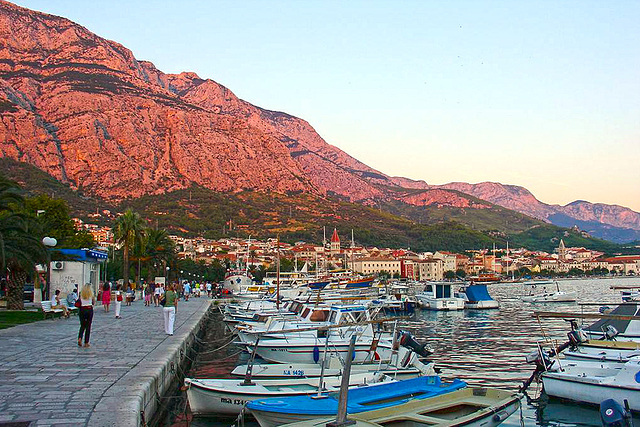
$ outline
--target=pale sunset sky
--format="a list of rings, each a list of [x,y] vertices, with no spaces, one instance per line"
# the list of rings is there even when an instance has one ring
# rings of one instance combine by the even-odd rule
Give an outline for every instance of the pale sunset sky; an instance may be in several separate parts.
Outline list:
[[[491,181],[524,186],[544,203],[565,204],[578,199],[626,206],[640,212],[640,1],[417,1],[126,1],[18,0],[18,5],[72,19],[100,36],[116,41],[131,49],[137,58],[150,61],[167,74],[191,71],[225,85],[239,97],[263,108],[282,111],[307,120],[328,143],[335,145],[370,166],[388,174],[420,179],[432,184]]]

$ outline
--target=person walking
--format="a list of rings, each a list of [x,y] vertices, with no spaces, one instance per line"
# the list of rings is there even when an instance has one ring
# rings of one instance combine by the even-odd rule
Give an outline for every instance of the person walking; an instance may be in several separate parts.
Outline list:
[[[78,346],[82,346],[83,335],[84,337],[84,347],[90,347],[89,340],[90,342],[90,334],[93,315],[93,306],[95,303],[95,299],[93,291],[90,284],[86,283],[83,287],[79,296],[81,303],[78,316],[80,320],[80,328],[78,338]]]
[[[158,308],[161,297],[161,285],[160,283],[156,283],[155,285],[154,294],[154,301],[156,308],[157,306]]]
[[[108,313],[109,311],[111,300],[111,287],[110,283],[106,282],[104,285],[102,292],[102,302],[105,312]]]
[[[173,287],[170,283],[167,287],[167,290],[164,295],[164,300],[165,302],[163,310],[165,331],[166,334],[171,336],[173,335],[174,325],[178,302],[178,299]]]
[[[117,285],[115,293],[115,318],[117,319],[121,319],[120,312],[121,312],[121,308],[123,297],[121,289],[121,285]]]
[[[146,306],[150,306],[151,302],[151,298],[153,294],[153,288],[151,283],[147,283],[146,288],[144,290],[144,305]]]
[[[191,293],[191,286],[189,282],[188,281],[184,283],[183,289],[185,302],[188,301]]]

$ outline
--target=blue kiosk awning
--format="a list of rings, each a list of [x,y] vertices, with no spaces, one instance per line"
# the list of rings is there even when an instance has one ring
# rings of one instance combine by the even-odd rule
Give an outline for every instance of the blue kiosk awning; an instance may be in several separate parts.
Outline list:
[[[79,261],[100,262],[106,261],[108,257],[108,253],[96,250],[84,249],[60,249],[56,251],[61,253],[74,258]]]

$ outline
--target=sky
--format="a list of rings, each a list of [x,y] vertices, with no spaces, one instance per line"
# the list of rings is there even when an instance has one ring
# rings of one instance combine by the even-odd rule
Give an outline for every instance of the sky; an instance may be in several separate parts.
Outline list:
[[[594,1],[408,1],[276,1],[127,1],[17,0],[21,6],[69,18],[101,36],[118,42],[132,50],[137,59],[149,60],[165,73],[191,71],[224,85],[241,98],[263,108],[282,111],[307,120],[325,140],[372,167],[390,175],[424,180],[431,184],[490,181],[524,186],[544,203],[565,204],[577,200],[622,205],[640,212],[640,0]]]

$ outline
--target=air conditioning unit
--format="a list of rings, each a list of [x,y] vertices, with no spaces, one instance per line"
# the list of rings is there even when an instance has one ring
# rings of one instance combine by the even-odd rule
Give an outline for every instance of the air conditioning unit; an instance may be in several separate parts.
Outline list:
[[[64,269],[64,262],[60,261],[56,261],[52,263],[52,269],[55,270],[60,270]]]
[[[90,266],[90,271],[98,271],[99,269],[99,264],[95,263],[91,263]]]

